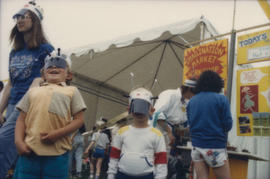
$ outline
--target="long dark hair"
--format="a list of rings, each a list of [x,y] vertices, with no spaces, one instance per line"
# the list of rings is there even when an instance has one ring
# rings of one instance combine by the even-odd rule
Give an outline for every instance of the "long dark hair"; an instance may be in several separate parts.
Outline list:
[[[195,89],[195,93],[197,94],[201,92],[213,92],[220,93],[223,87],[224,87],[224,83],[223,79],[219,76],[219,74],[215,72],[210,70],[205,70],[200,76],[197,82],[196,88]]]
[[[32,12],[31,11],[27,11],[31,17],[32,23],[33,24],[31,29],[30,32],[31,33],[30,38],[26,43],[24,40],[24,35],[23,33],[18,31],[17,26],[16,24],[11,31],[10,38],[9,38],[11,43],[12,43],[13,50],[17,51],[23,49],[26,44],[28,49],[33,49],[39,47],[41,44],[48,43],[47,38],[46,40],[45,35],[42,28],[41,23],[37,16]]]
[[[104,133],[108,136],[110,143],[112,139],[111,130],[110,129],[106,129],[102,130],[102,133]]]

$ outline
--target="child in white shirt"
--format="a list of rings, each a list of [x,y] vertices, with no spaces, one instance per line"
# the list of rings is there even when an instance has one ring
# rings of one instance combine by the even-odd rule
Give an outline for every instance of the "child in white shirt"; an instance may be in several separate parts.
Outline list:
[[[152,100],[153,96],[152,96],[151,92],[143,88],[138,88],[130,93],[129,108],[129,113],[131,113],[134,119],[133,124],[120,128],[117,133],[113,140],[111,150],[110,156],[110,160],[108,172],[108,179],[165,179],[167,175],[167,165],[166,148],[164,138],[161,132],[157,129],[149,126],[148,123],[149,116],[154,110]]]

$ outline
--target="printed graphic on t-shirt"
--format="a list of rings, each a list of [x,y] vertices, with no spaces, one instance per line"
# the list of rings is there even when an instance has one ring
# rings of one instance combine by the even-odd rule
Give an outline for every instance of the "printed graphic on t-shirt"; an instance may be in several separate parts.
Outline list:
[[[29,77],[30,77],[32,69],[34,62],[34,57],[31,55],[23,55],[21,56],[17,56],[11,57],[10,64],[10,74],[12,79],[25,79]]]

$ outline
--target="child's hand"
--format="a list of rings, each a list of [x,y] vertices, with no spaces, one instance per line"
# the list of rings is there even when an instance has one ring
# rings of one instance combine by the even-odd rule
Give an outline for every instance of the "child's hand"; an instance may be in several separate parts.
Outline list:
[[[170,141],[169,145],[172,146],[173,146],[173,145],[175,142],[175,137],[170,133],[168,133],[168,138],[169,136]]]
[[[56,131],[52,131],[48,133],[40,133],[41,137],[41,142],[48,144],[52,144],[56,142],[57,141],[59,137],[57,132]]]
[[[16,143],[16,147],[19,155],[25,155],[30,154],[31,150],[25,142],[19,142],[21,143]]]

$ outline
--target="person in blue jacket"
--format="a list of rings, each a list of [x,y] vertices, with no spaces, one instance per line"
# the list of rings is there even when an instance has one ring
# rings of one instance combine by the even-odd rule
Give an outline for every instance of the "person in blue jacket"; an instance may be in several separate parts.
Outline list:
[[[38,84],[41,80],[40,75],[41,77],[40,71],[44,64],[44,60],[48,53],[52,51],[53,49],[52,45],[50,45],[45,37],[41,23],[43,16],[43,12],[42,8],[32,1],[28,2],[22,9],[13,16],[15,23],[15,25],[11,31],[10,36],[10,40],[12,44],[12,49],[9,58],[9,80],[3,92],[2,98],[0,102],[0,121],[2,121],[4,112],[6,109],[6,121],[0,129],[0,179],[3,179],[12,165],[15,161],[17,157],[17,153],[14,141],[14,130],[17,118],[18,118],[19,112],[15,107],[16,105],[24,95],[31,85]]]
[[[224,85],[222,78],[214,71],[207,70],[201,74],[197,82],[195,89],[195,96],[193,96],[188,104],[187,108],[187,112],[188,122],[190,130],[190,134],[192,145],[192,150],[191,155],[197,177],[201,179],[207,179],[208,175],[209,167],[213,168],[213,170],[217,178],[228,179],[230,178],[230,171],[227,152],[226,147],[227,143],[228,133],[232,127],[232,118],[230,109],[230,105],[228,99],[222,94],[220,94]]]

